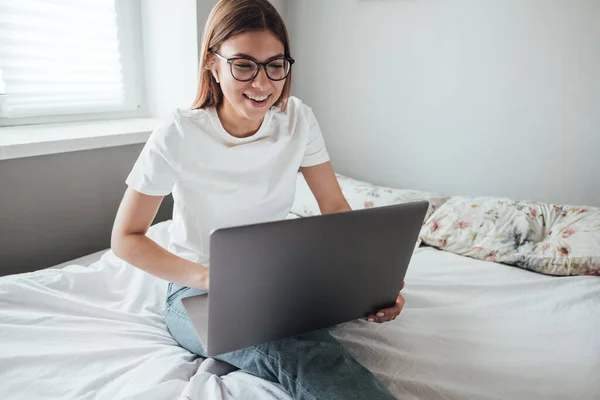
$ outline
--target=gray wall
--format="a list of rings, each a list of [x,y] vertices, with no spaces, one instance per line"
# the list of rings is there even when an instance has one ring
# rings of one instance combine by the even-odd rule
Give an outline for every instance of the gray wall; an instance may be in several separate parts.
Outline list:
[[[312,106],[320,123],[336,169],[351,176],[403,188],[425,189],[449,194],[496,195],[560,203],[600,205],[600,1],[596,0],[350,0],[293,0],[288,3],[288,19],[291,29],[293,55],[298,61],[294,68],[294,93]]]
[[[110,244],[110,234],[117,209],[126,187],[124,182],[143,145],[131,145],[92,150],[6,160],[0,160],[0,276],[41,269],[108,248]],[[163,203],[155,222],[172,218],[172,197],[167,197]]]

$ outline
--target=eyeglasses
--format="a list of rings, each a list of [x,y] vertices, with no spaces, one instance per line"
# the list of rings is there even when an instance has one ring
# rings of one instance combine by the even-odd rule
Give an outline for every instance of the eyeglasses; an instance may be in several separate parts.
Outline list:
[[[258,74],[260,65],[263,67],[268,78],[273,81],[281,81],[287,77],[295,60],[289,57],[281,57],[270,60],[264,63],[260,63],[250,59],[237,57],[231,58],[227,58],[215,52],[212,52],[220,59],[227,62],[230,66],[231,73],[235,80],[246,82],[253,80]]]

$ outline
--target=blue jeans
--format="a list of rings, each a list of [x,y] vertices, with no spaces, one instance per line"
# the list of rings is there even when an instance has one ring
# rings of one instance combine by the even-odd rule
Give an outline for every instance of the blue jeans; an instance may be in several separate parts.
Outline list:
[[[287,392],[295,399],[317,399],[338,400],[367,399],[371,400],[384,399],[396,399],[372,373],[363,366],[334,338],[323,329],[223,354],[215,358],[226,362],[246,372],[267,380],[280,383]],[[202,357],[206,356],[203,348],[181,302],[182,298],[207,293],[201,290],[184,287],[169,283],[166,304],[166,324],[173,337],[182,347]]]

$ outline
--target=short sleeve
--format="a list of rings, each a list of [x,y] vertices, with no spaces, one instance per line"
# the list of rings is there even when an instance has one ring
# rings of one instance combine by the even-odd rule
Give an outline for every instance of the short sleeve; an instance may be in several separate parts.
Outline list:
[[[170,122],[156,129],[150,136],[142,150],[130,173],[126,179],[126,184],[133,189],[143,194],[154,196],[165,196],[171,193],[175,183],[179,177],[179,169],[177,165],[178,156],[181,148],[181,135],[175,122]]]
[[[318,123],[312,111],[309,111],[309,136],[303,159],[301,163],[301,167],[310,167],[330,161],[330,160],[322,134]]]

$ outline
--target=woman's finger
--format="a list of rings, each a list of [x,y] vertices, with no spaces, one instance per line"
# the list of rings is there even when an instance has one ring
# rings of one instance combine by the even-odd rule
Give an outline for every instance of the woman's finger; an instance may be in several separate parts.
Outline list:
[[[389,309],[385,310],[381,310],[376,313],[376,314],[367,316],[367,321],[369,322],[373,322],[380,323],[385,322],[391,320],[392,316],[392,315],[389,311]]]
[[[386,309],[379,310],[376,314],[367,316],[367,322],[376,322],[380,323],[390,321],[396,318],[401,312],[404,306],[405,301],[403,296],[399,295],[394,306]]]
[[[393,307],[379,311],[376,315],[382,320],[382,322],[386,321],[390,321],[396,318],[401,312],[404,306],[405,301],[403,296],[399,295],[397,298],[396,303]]]
[[[404,306],[405,302],[405,300],[402,294],[399,294],[397,298],[396,305],[400,307],[400,312]]]
[[[400,308],[399,310],[398,306],[395,306],[390,308],[381,310],[376,313],[375,315],[374,322],[385,322],[390,321],[399,314]]]

